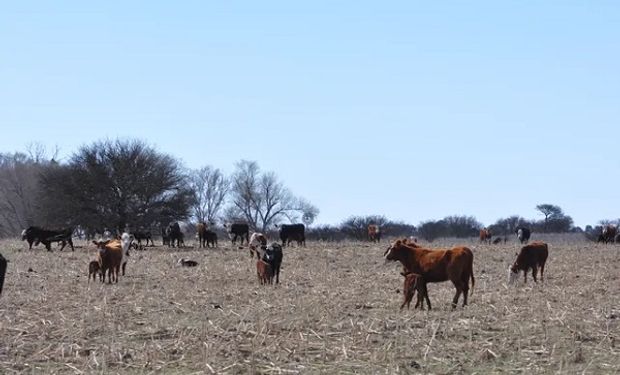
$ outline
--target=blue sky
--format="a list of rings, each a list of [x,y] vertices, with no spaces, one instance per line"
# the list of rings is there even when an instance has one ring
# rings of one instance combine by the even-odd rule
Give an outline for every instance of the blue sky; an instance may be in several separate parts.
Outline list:
[[[616,1],[566,1],[388,2],[352,1],[272,2],[145,2],[105,1],[10,2],[0,6],[0,120],[2,152],[24,150],[32,141],[59,148],[65,157],[82,145],[102,138],[137,137],[181,159],[187,167],[195,168],[209,164],[230,172],[238,159],[256,160],[264,170],[274,170],[292,191],[316,204],[322,210],[317,222],[334,224],[353,214],[379,214],[413,223],[454,214],[471,214],[487,225],[512,213],[536,219],[535,204],[557,203],[580,225],[620,216],[619,166],[620,114],[620,4]]]

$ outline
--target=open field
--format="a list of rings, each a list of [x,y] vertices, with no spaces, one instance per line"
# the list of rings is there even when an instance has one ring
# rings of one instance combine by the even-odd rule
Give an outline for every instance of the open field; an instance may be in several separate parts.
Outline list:
[[[25,241],[1,241],[0,252],[10,261],[0,307],[0,373],[300,373],[304,374],[365,373],[372,374],[447,373],[620,373],[620,246],[587,243],[575,237],[551,237],[545,285],[534,285],[530,276],[526,286],[506,287],[507,268],[519,246],[515,242],[494,246],[461,241],[474,249],[476,285],[468,307],[449,308],[455,290],[449,282],[428,285],[434,311],[400,310],[402,281],[399,263],[384,264],[382,255],[387,243],[308,243],[307,248],[285,248],[280,286],[259,287],[249,251],[223,247],[213,250],[152,248],[132,252],[125,275],[116,286],[87,281],[88,261],[95,256],[94,246],[79,242],[76,251],[46,253],[41,247],[29,252]],[[191,258],[201,263],[195,268],[180,268],[175,265],[179,257]],[[432,246],[449,245],[457,241],[445,241]]]

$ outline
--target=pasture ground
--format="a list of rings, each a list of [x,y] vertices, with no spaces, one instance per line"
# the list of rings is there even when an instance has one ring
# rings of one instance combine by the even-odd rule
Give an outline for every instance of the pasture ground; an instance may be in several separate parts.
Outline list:
[[[125,275],[116,286],[87,281],[88,262],[95,256],[94,246],[78,241],[79,250],[47,253],[44,249],[28,250],[25,241],[0,241],[0,252],[10,261],[4,291],[0,301],[0,373],[146,373],[312,374],[361,373],[365,374],[578,373],[607,374],[620,373],[620,245],[598,245],[570,237],[550,237],[550,253],[544,286],[520,282],[517,287],[506,287],[507,268],[519,246],[514,242],[495,246],[455,240],[432,243],[433,247],[462,243],[474,249],[476,285],[468,307],[451,311],[450,302],[455,290],[449,282],[428,285],[434,311],[400,310],[402,281],[399,263],[384,264],[382,256],[387,243],[308,243],[307,248],[285,248],[280,286],[258,286],[255,265],[247,252],[227,245],[214,250],[152,248],[132,252]],[[181,257],[198,260],[197,268],[179,268],[175,262]]]

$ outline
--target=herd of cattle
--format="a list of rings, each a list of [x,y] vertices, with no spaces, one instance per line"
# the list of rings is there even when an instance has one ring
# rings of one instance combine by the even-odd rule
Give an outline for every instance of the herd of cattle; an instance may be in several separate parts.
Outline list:
[[[430,311],[431,304],[428,294],[427,283],[451,281],[456,290],[451,307],[456,308],[461,295],[463,296],[463,306],[467,305],[468,295],[473,290],[475,282],[473,267],[474,254],[468,247],[460,246],[449,249],[431,249],[420,246],[415,239],[399,239],[389,245],[384,254],[385,261],[399,261],[403,267],[401,275],[405,277],[403,289],[404,299],[401,308],[408,307],[414,295],[418,293],[417,301],[414,308],[422,307],[425,300]],[[249,237],[250,228],[247,224],[236,223],[224,225],[234,246],[239,239],[241,245],[246,244],[250,250],[250,256],[257,258],[256,268],[259,284],[272,284],[274,279],[278,284],[283,255],[282,248],[294,241],[299,245],[305,245],[305,226],[301,224],[283,225],[279,226],[280,243],[274,242],[268,246],[265,234],[255,232]],[[107,273],[108,283],[118,282],[120,272],[124,277],[130,248],[140,248],[144,239],[145,246],[154,245],[150,232],[125,232],[116,238],[92,241],[98,250],[97,258],[89,263],[89,281],[99,276],[101,282],[105,282]],[[527,273],[531,270],[535,283],[539,267],[541,280],[544,281],[544,269],[548,254],[548,245],[543,242],[528,243],[532,232],[528,228],[518,227],[515,232],[517,238],[523,246],[508,271],[508,284],[514,283],[522,270],[524,274],[524,282],[527,283]],[[41,243],[51,252],[51,243],[58,242],[61,246],[61,251],[68,243],[73,251],[72,229],[56,230],[49,230],[37,227],[30,227],[22,232],[22,240],[26,240],[30,248]],[[173,223],[162,230],[162,243],[171,247],[184,247],[184,236],[178,223]],[[217,234],[210,230],[206,222],[200,222],[196,228],[199,247],[217,247]],[[617,227],[609,225],[604,227],[598,242],[620,242]],[[380,227],[371,223],[368,227],[368,239],[373,242],[379,242],[381,238]],[[502,238],[492,241],[492,233],[484,227],[480,232],[480,242],[498,244]],[[0,295],[2,292],[7,264],[6,260],[0,253]],[[178,263],[188,266],[195,266],[198,262],[182,259]],[[506,243],[506,235],[502,240]]]

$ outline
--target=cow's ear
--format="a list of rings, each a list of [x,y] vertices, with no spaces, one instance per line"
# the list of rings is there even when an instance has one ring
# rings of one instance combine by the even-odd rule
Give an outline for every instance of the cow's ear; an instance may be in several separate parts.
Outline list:
[[[96,245],[98,245],[98,242],[95,240],[93,240],[92,243]]]
[[[396,241],[395,246],[400,246],[401,244],[401,240],[400,239]]]
[[[111,240],[107,240],[101,243],[104,245],[104,246],[108,244]]]

